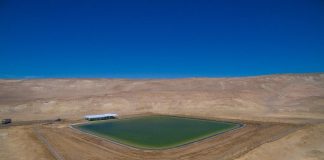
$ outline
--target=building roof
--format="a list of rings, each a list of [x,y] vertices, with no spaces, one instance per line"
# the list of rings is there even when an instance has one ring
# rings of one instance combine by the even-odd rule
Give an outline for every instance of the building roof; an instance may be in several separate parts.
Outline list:
[[[108,117],[112,117],[113,116],[114,117],[119,116],[117,114],[113,113],[107,113],[105,114],[90,115],[83,116],[86,118],[99,118]]]

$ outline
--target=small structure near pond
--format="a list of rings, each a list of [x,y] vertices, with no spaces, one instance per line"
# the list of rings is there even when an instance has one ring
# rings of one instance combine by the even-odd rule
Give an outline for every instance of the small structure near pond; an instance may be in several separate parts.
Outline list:
[[[10,119],[2,119],[1,124],[8,124],[12,122],[12,120]]]
[[[119,116],[117,114],[113,113],[108,113],[106,114],[102,114],[92,115],[88,115],[84,116],[85,119],[90,121],[99,120],[114,119],[115,119]]]

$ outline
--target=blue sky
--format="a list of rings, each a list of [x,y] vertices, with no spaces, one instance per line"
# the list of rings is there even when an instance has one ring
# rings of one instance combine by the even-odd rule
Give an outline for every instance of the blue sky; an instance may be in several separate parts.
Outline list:
[[[28,0],[0,0],[0,78],[94,77],[131,78],[162,78],[185,77],[215,77],[250,76],[266,74],[293,73],[324,72],[324,1],[320,0],[243,0],[194,0],[113,0],[80,0],[76,1],[62,0]]]

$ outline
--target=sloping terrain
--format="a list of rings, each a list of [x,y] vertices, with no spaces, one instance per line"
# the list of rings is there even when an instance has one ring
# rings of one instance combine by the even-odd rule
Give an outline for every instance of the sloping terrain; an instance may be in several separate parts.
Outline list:
[[[202,116],[252,119],[273,118],[310,118],[315,119],[324,117],[324,74],[306,74],[304,75],[279,75],[243,78],[207,78],[151,80],[102,79],[45,79],[23,80],[0,80],[0,117],[10,117],[18,119],[44,119],[60,117],[65,118],[69,117],[78,119],[86,114],[109,112],[116,112],[120,114],[127,114],[148,112],[161,113],[186,114],[195,114]]]
[[[324,124],[319,124],[321,125],[310,126],[304,129],[288,135],[285,137],[277,141],[265,144],[255,149],[243,156],[236,160],[260,160],[258,159],[267,160],[279,159],[310,160],[320,160],[324,159]]]

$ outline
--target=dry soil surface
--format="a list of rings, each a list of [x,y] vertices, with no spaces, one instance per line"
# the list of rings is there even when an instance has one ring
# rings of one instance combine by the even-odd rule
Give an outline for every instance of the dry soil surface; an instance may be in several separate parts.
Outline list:
[[[241,78],[208,78],[132,80],[126,79],[40,79],[18,80],[0,80],[0,118],[12,118],[14,122],[20,121],[41,120],[61,118],[67,121],[54,124],[42,125],[39,130],[59,153],[66,159],[110,159],[146,159],[240,159],[275,159],[307,159],[311,160],[324,159],[324,133],[324,74],[303,74],[301,75],[277,75]],[[211,140],[195,144],[178,152],[135,152],[107,142],[103,142],[73,131],[67,127],[68,122],[80,119],[86,114],[108,113],[106,112],[115,112],[122,116],[147,113],[194,116],[216,119],[230,119],[257,123],[259,127],[251,126],[234,133],[230,133],[219,136],[218,140]],[[47,148],[36,136],[30,123],[18,123],[25,125],[0,128],[0,159],[53,159],[52,155]],[[216,147],[220,150],[227,149],[223,152],[217,152]]]

